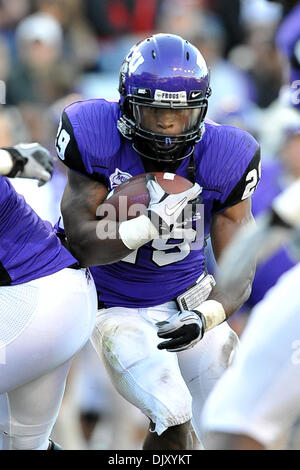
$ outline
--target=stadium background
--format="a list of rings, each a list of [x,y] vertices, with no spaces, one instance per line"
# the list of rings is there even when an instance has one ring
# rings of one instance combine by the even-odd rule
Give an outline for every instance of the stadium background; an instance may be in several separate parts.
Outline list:
[[[300,114],[289,105],[288,63],[276,47],[275,34],[283,15],[281,4],[259,0],[0,0],[0,147],[24,142],[38,141],[55,155],[54,141],[60,115],[65,106],[74,100],[98,97],[118,99],[118,73],[122,59],[133,44],[153,32],[168,32],[181,35],[199,47],[211,70],[211,84],[213,92],[209,102],[208,117],[220,123],[232,124],[248,130],[259,140],[262,150],[263,180],[254,198],[255,215],[272,203],[272,198],[282,190],[291,178],[300,176]],[[144,417],[134,408],[122,400],[112,388],[104,370],[91,347],[87,346],[74,360],[60,414],[54,429],[54,438],[66,449],[140,449],[147,423]],[[65,182],[65,169],[56,158],[52,181],[40,189],[32,181],[16,180],[14,184],[41,217],[55,223],[59,216],[59,205]],[[232,326],[240,334],[256,301],[260,299],[280,274],[277,268],[286,269],[294,263],[287,251],[276,254],[281,258],[269,261],[258,274],[253,295],[248,305],[232,318]],[[208,250],[211,271],[215,264]]]

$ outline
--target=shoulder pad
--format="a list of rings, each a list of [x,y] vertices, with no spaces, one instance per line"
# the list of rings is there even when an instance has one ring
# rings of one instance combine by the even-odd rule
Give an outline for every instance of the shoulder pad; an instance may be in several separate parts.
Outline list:
[[[253,194],[260,178],[260,152],[259,145],[252,135],[245,131],[231,126],[219,125],[212,122],[207,122],[203,140],[203,144],[199,151],[200,159],[198,172],[201,176],[202,180],[200,183],[204,189],[214,191],[220,195],[216,201],[214,210],[223,210],[227,207],[235,204]]]
[[[108,102],[100,99],[76,102],[66,107],[63,113],[56,139],[56,147],[59,158],[70,168],[97,179],[97,175],[102,173],[101,169],[107,169],[109,161],[118,151],[120,147],[120,136],[118,132],[116,123],[118,118],[118,103]]]

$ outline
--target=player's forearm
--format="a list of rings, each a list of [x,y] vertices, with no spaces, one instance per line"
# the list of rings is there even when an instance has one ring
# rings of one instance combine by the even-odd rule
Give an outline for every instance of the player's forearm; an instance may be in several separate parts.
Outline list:
[[[82,266],[88,267],[106,264],[110,264],[120,260],[128,255],[132,250],[128,249],[122,242],[119,236],[118,229],[119,223],[105,225],[104,221],[90,221],[83,224],[74,234],[74,230],[68,230],[68,227],[65,223],[65,232],[67,236],[69,249],[75,258],[79,261]]]
[[[93,266],[101,264],[110,264],[122,259],[132,252],[157,236],[158,234],[157,230],[147,216],[141,215],[139,217],[119,223],[105,218],[99,221],[89,221],[82,224],[74,231],[70,232],[65,223],[65,229],[67,236],[70,250],[73,254],[83,266]]]

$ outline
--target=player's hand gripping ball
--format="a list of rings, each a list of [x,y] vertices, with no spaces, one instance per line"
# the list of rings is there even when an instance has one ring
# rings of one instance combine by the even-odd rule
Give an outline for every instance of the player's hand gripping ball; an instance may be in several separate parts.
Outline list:
[[[198,201],[197,196],[201,193],[201,188],[198,184],[194,184],[182,176],[166,172],[154,172],[150,173],[146,173],[135,176],[113,189],[108,195],[104,203],[107,208],[107,217],[110,219],[115,218],[115,220],[120,222],[131,219],[143,214],[157,221],[161,225],[170,226],[183,210],[186,205],[192,201]]]

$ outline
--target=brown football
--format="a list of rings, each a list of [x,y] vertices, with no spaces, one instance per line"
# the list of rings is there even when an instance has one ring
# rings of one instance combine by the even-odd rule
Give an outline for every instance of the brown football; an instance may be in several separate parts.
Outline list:
[[[134,218],[146,212],[150,201],[150,198],[148,190],[146,186],[146,173],[129,178],[130,179],[114,188],[108,195],[101,205],[101,217],[107,217],[111,220],[122,221]],[[172,173],[164,172],[151,172],[155,175],[158,182],[164,191],[169,194],[175,194],[180,193],[192,187],[193,183],[181,176]]]

